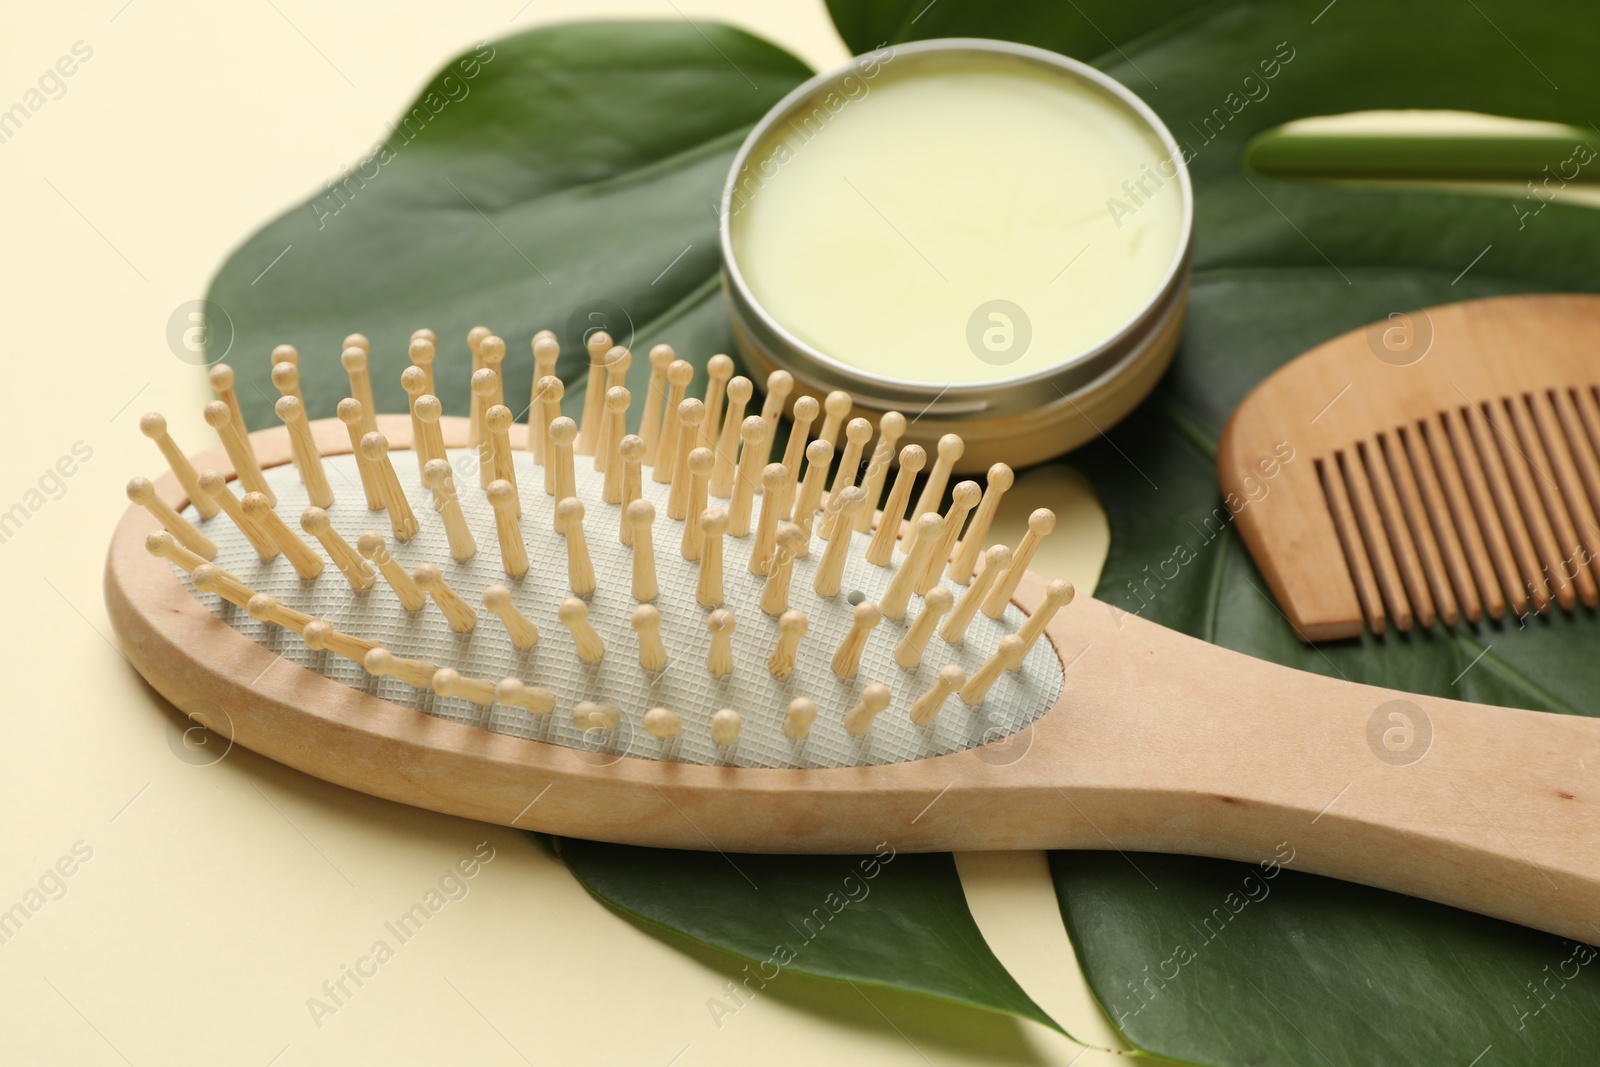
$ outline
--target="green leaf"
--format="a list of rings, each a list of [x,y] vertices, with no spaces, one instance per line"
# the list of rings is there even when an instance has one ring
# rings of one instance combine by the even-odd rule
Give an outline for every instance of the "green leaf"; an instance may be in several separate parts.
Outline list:
[[[404,411],[407,399],[399,384],[411,331],[427,325],[440,337],[435,379],[448,412],[466,414],[470,360],[464,337],[472,326],[486,323],[506,340],[505,393],[516,412],[532,391],[531,337],[541,327],[558,332],[569,411],[581,406],[588,361],[582,350],[583,331],[601,324],[640,355],[664,339],[697,365],[732,344],[718,285],[717,202],[733,154],[751,125],[810,72],[800,61],[762,40],[725,26],[674,21],[655,23],[612,22],[558,26],[501,39],[449,62],[397,119],[395,133],[340,181],[274,220],[231,255],[214,280],[208,297],[226,311],[235,329],[228,358],[239,374],[238,392],[251,426],[277,425],[268,354],[280,342],[300,348],[303,389],[312,418],[329,416],[349,388],[337,357],[346,334],[361,331],[372,341],[371,368],[379,410]],[[642,391],[650,373],[647,359],[636,358],[628,385]]]
[[[630,847],[562,839],[560,855],[593,894],[624,913],[751,961],[734,979],[756,991],[790,971],[860,985],[890,987],[1059,1027],[1026,995],[990,951],[967,908],[953,860],[948,854],[897,854],[886,844],[873,856],[754,856]],[[711,1006],[714,1012],[738,1008],[737,999]]]
[[[1136,1046],[1181,1030],[1185,1057],[1207,1063],[1245,1065],[1290,1063],[1312,1065],[1537,1063],[1549,1067],[1591,1063],[1600,992],[1593,948],[1440,905],[1287,870],[1170,856],[1084,852],[1052,854],[1052,866],[1064,917],[1079,952],[1102,963],[1089,972],[1095,995]],[[1173,907],[1166,898],[1179,898],[1190,910]],[[1227,997],[1204,991],[1215,984]]]
[[[1250,140],[1296,118],[1378,108],[1453,108],[1588,126],[1600,94],[1600,69],[1583,55],[1590,9],[1571,0],[1530,9],[1509,0],[1301,3],[1269,0],[1143,5],[1087,0],[999,4],[969,0],[830,0],[836,23],[854,49],[914,38],[967,35],[1002,37],[1061,50],[1104,69],[1149,101],[1189,151],[1196,196],[1196,275],[1184,337],[1173,368],[1151,399],[1103,441],[1074,455],[1106,504],[1113,539],[1097,596],[1149,619],[1261,658],[1374,684],[1507,705],[1589,714],[1600,711],[1599,627],[1592,613],[1307,647],[1294,638],[1234,533],[1196,533],[1217,507],[1215,444],[1228,415],[1255,383],[1311,346],[1395,311],[1510,291],[1593,290],[1600,284],[1600,215],[1559,203],[1285,181],[1244,169]],[[1120,1026],[1135,1045],[1163,1055],[1202,1063],[1467,1063],[1493,1043],[1496,1062],[1573,1062],[1600,1041],[1600,1015],[1575,990],[1595,986],[1586,972],[1525,1026],[1517,1014],[1550,994],[1530,989],[1570,956],[1571,946],[1534,932],[1342,882],[1285,874],[1278,892],[1187,975]],[[1126,981],[1157,965],[1253,868],[1184,857],[1133,857],[1158,890],[1116,855],[1064,854],[1054,865],[1065,913],[1090,984],[1115,1019]],[[1183,543],[1195,556],[1173,579],[1144,583]]]
[[[209,296],[227,311],[236,329],[229,358],[239,371],[239,396],[253,425],[276,425],[268,353],[279,342],[300,347],[302,383],[313,417],[326,417],[348,389],[336,355],[351,330],[369,335],[377,404],[383,411],[406,409],[399,381],[411,329],[427,324],[440,334],[436,379],[448,408],[465,413],[469,363],[464,334],[478,322],[507,338],[506,395],[527,397],[531,384],[530,336],[548,325],[560,335],[569,411],[581,403],[587,362],[580,345],[589,312],[637,353],[663,340],[700,365],[732,346],[719,286],[715,206],[733,154],[750,125],[810,71],[774,46],[727,27],[680,22],[565,25],[501,40],[447,65],[403,116],[438,106],[438,115],[400,127],[373,164],[269,224],[232,255],[214,282]],[[867,857],[738,857],[738,867],[761,886],[759,894],[722,856],[563,841],[559,847],[571,867],[594,894],[627,914],[761,965],[782,941],[795,951],[784,971],[899,990],[1054,1025],[1011,979],[978,934],[949,856],[900,856],[886,866]],[[650,367],[636,358],[629,384],[642,390]],[[852,901],[832,917],[830,902]],[[863,863],[883,873],[868,880]]]

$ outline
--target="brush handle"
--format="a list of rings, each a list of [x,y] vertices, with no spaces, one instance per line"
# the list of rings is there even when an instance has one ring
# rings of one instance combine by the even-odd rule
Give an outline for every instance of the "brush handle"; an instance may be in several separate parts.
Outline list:
[[[1197,854],[1257,862],[1288,862],[1293,867],[1419,896],[1587,941],[1600,934],[1600,841],[1593,808],[1600,791],[1600,720],[1495,707],[1415,695],[1292,670],[1201,642],[1088,599],[1052,622],[1051,638],[1074,661],[1065,676],[1066,730],[1050,730],[1030,754],[1053,772],[1055,790],[1040,780],[1013,789],[1065,818],[1055,838],[1033,844]],[[1021,599],[1041,597],[1040,583],[1032,575]]]

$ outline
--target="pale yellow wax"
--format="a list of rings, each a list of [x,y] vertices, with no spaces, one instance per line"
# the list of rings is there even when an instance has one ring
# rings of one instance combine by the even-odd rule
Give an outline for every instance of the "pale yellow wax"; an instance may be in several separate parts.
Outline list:
[[[859,75],[804,122],[784,122],[753,152],[732,199],[730,226],[737,263],[755,298],[780,325],[824,355],[879,376],[935,385],[981,383],[1037,372],[1095,347],[1121,329],[1160,288],[1178,253],[1184,211],[1175,169],[1158,136],[1120,102],[1064,73],[1004,56],[906,56],[883,63],[872,78]],[[983,316],[991,359],[978,358],[969,342],[969,322],[980,307],[998,299],[1017,305],[1031,324],[1031,342],[1019,358],[1005,349],[1008,322]]]

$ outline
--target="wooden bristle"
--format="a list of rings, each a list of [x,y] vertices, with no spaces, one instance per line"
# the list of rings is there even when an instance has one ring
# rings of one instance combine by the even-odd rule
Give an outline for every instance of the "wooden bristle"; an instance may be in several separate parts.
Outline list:
[[[711,735],[715,744],[725,747],[731,746],[737,742],[742,731],[742,719],[736,711],[724,708],[712,715],[711,726]]]
[[[544,466],[547,430],[549,418],[545,415],[546,407],[546,391],[550,388],[545,379],[555,379],[560,347],[553,335],[536,335],[532,345],[535,363],[533,381],[528,410],[528,425],[527,448],[532,454],[536,465]]]
[[[787,476],[787,471],[781,463],[768,464],[762,474],[763,501],[748,563],[750,573],[765,577],[769,572],[775,547],[776,529],[781,510],[780,490]]]
[[[619,540],[625,546],[632,546],[632,528],[626,517],[628,507],[642,496],[642,468],[647,449],[641,437],[629,434],[623,437],[619,444],[618,450],[622,463],[622,483],[619,514]]]
[[[760,471],[771,459],[771,450],[774,443],[778,421],[796,384],[789,371],[775,370],[768,377],[766,384],[766,393],[760,414],[765,423],[765,436],[759,447],[759,455],[752,468]]]
[[[839,495],[844,489],[854,486],[860,471],[861,458],[867,442],[872,436],[872,424],[864,418],[855,418],[848,423],[845,430],[846,444],[829,495]],[[833,532],[830,525],[825,524],[821,532],[824,537],[831,538]],[[868,495],[863,491],[864,498]]]
[[[674,360],[667,369],[668,392],[664,410],[664,420],[653,464],[653,481],[659,484],[671,484],[676,470],[681,432],[680,421],[680,409],[694,375],[693,366],[684,360]]]
[[[1066,580],[1056,579],[1048,583],[1044,602],[1033,611],[1017,632],[1023,643],[1023,656],[1027,654],[1058,612],[1073,601],[1075,594],[1074,586]]]
[[[954,598],[949,589],[941,585],[934,588],[926,594],[922,610],[895,649],[894,656],[897,664],[906,670],[915,670],[920,664],[926,647],[940,620],[953,606]]]
[[[465,677],[453,668],[442,668],[435,672],[432,682],[432,688],[439,696],[460,698],[480,706],[487,706],[495,703],[496,693],[496,685],[486,680]]]
[[[879,435],[861,484],[867,499],[867,507],[857,516],[856,532],[867,532],[871,527],[874,512],[882,502],[890,468],[895,457],[895,450],[907,427],[907,421],[904,415],[897,411],[889,411],[880,416],[878,429]]]
[[[622,716],[621,709],[611,702],[585,701],[575,705],[572,712],[572,719],[575,726],[586,734],[592,731],[604,733],[613,730],[620,724]]]
[[[939,581],[952,557],[953,551],[968,515],[979,502],[982,491],[976,482],[968,480],[960,483],[953,489],[951,503],[944,516],[944,524],[941,537],[930,553],[927,563],[915,589],[917,595],[926,595]]]
[[[981,501],[957,552],[946,572],[950,580],[965,586],[971,579],[1004,494],[1014,483],[1013,469],[1005,463],[997,463],[988,468]]]
[[[319,576],[323,569],[322,558],[291,530],[271,506],[264,495],[253,492],[245,495],[241,505],[243,512],[278,548],[289,561],[302,580],[310,580]]]
[[[734,666],[732,647],[732,636],[736,626],[736,620],[731,612],[720,607],[708,616],[707,627],[710,637],[710,644],[707,655],[707,670],[714,676],[723,676],[732,673]]]
[[[818,439],[826,441],[837,449],[839,432],[848,418],[853,406],[853,401],[849,393],[842,390],[836,390],[827,394],[823,402],[824,418],[823,423],[817,435]]]
[[[330,621],[323,619],[311,619],[300,632],[308,648],[314,651],[328,651],[359,664],[365,664],[365,657],[378,648],[377,643],[336,630]]]
[[[742,422],[739,433],[742,446],[736,467],[730,504],[730,532],[734,537],[743,538],[750,534],[754,498],[759,488],[759,480],[766,461],[761,446],[765,439],[767,427],[762,416],[748,416]]]
[[[958,644],[963,641],[966,630],[988,596],[990,590],[1009,568],[1012,558],[1012,551],[1008,546],[995,545],[988,548],[983,557],[983,568],[957,602],[940,631],[941,638],[949,644]]]
[[[798,645],[808,629],[808,619],[804,612],[790,608],[779,617],[779,638],[767,662],[768,670],[774,677],[787,678],[795,669]]]
[[[191,576],[195,588],[202,593],[213,593],[240,608],[245,608],[255,591],[246,586],[236,577],[221,568],[209,563],[204,563],[194,569]]]
[[[955,464],[964,453],[964,442],[957,434],[944,434],[937,443],[935,463],[926,480],[923,489],[910,516],[912,523],[923,514],[936,510],[942,500]]]
[[[576,473],[573,447],[578,432],[576,424],[569,417],[559,416],[551,421],[548,430],[551,449],[551,462],[546,481],[552,486],[556,501],[576,496]],[[552,520],[556,532],[560,532],[559,521],[552,514]]]
[[[558,609],[558,619],[572,634],[579,659],[587,663],[598,662],[604,658],[606,648],[603,640],[588,621],[588,611],[586,603],[578,597],[568,597],[562,601]]]
[[[262,472],[241,420],[234,417],[228,404],[222,401],[213,401],[206,405],[203,412],[205,420],[217,434],[228,455],[239,481],[246,491],[262,493],[273,506],[277,500]]]
[[[396,595],[402,607],[409,612],[418,612],[426,605],[426,598],[411,576],[389,551],[382,535],[376,531],[368,530],[359,535],[356,546],[362,556],[374,564]]]
[[[962,688],[967,679],[966,671],[957,664],[948,664],[938,670],[934,684],[913,703],[909,711],[909,717],[914,724],[920,727],[930,726],[936,719],[948,697]]]
[[[659,587],[657,579],[652,526],[656,516],[655,506],[646,499],[633,501],[628,507],[625,518],[632,531],[633,555],[631,592],[634,598],[641,601],[652,601],[659,595]]]
[[[519,707],[535,715],[545,716],[553,712],[556,704],[556,697],[550,690],[539,686],[528,685],[516,678],[504,678],[495,684],[495,697],[502,704]]]
[[[533,409],[539,413],[536,424],[530,427],[530,435],[535,435],[542,439],[540,459],[544,470],[544,490],[547,495],[555,496],[556,460],[552,431],[555,420],[560,419],[561,403],[564,396],[564,387],[560,379],[547,375],[536,383],[535,391],[543,406]]]
[[[151,532],[146,538],[146,549],[150,554],[167,559],[191,574],[200,566],[208,563],[206,559],[177,542],[168,531]]]
[[[365,417],[362,405],[353,398],[345,398],[337,404],[336,415],[345,424],[359,477],[362,483],[368,510],[375,511],[384,509],[383,490],[377,467],[365,454],[361,448],[361,441],[364,434]]]
[[[218,513],[219,507],[199,486],[199,476],[193,465],[169,435],[165,418],[158,413],[152,412],[140,417],[140,431],[155,443],[202,519],[211,519]]]
[[[387,439],[380,433],[370,432],[361,437],[360,450],[372,466],[385,509],[389,516],[395,538],[402,542],[408,541],[418,533],[419,526],[389,457]]]
[[[682,729],[682,719],[680,715],[665,708],[655,707],[646,712],[641,721],[646,733],[663,740],[670,740],[679,736]]]
[[[794,523],[802,535],[797,548],[797,556],[809,557],[811,535],[815,518],[820,508],[825,481],[832,458],[833,446],[824,440],[810,442],[805,451],[806,465],[805,476],[799,488],[793,514]],[[865,501],[865,491],[863,512],[871,505]]]
[[[830,598],[839,595],[845,563],[854,538],[853,523],[858,510],[866,505],[865,495],[859,488],[853,486],[844,490],[840,496],[830,500],[830,508],[836,510],[842,523],[828,541],[814,576],[812,589],[820,596]],[[885,615],[895,616],[885,608]]]
[[[436,356],[436,345],[434,339],[423,336],[416,336],[411,339],[408,349],[408,356],[414,367],[421,371],[423,386],[419,392],[427,394],[436,394],[436,389],[433,366]]]
[[[913,444],[904,447],[900,452],[898,469],[888,498],[883,507],[882,517],[866,553],[867,562],[880,567],[887,567],[892,563],[894,551],[915,479],[926,464],[926,451],[919,445]]]
[[[982,606],[983,612],[992,619],[999,619],[1003,614],[1006,606],[1014,595],[1042,540],[1054,530],[1057,516],[1050,509],[1040,508],[1030,513],[1027,532],[1013,555],[1011,562],[1004,574],[997,578]]]
[[[772,565],[765,580],[759,602],[761,610],[769,616],[780,616],[789,608],[789,594],[795,561],[806,536],[795,523],[779,521],[776,536],[776,546]]]
[[[585,347],[588,358],[588,368],[584,400],[575,447],[576,454],[594,456],[599,438],[600,424],[603,417],[603,399],[607,381],[606,366],[609,354],[614,348],[610,335],[604,331],[597,331],[585,338]]]
[[[799,742],[807,738],[817,715],[817,709],[814,702],[806,698],[797,698],[791,701],[786,712],[783,727],[785,735],[792,741]]]
[[[890,581],[882,600],[883,613],[893,619],[899,620],[905,617],[909,603],[929,559],[940,539],[944,526],[943,517],[931,512],[921,516],[911,524],[910,544],[906,555]]]
[[[272,368],[270,375],[272,382],[279,392],[281,397],[290,397],[303,403],[303,397],[300,389],[299,378],[299,369],[297,363],[284,361],[275,364]]]
[[[537,626],[518,610],[513,601],[509,589],[503,585],[490,585],[485,588],[482,597],[483,605],[500,618],[514,647],[520,651],[531,649],[538,643],[540,636]]]
[[[286,426],[290,439],[292,460],[306,489],[309,503],[322,508],[332,507],[334,495],[322,462],[322,458],[313,439],[309,423],[305,417],[303,402],[296,396],[284,395],[276,402],[275,410]]]
[[[666,668],[668,661],[667,651],[660,635],[660,615],[658,609],[649,604],[641,604],[634,609],[631,618],[631,625],[638,635],[639,645],[639,664],[642,670],[657,671]]]
[[[889,706],[892,698],[890,688],[880,683],[874,683],[864,688],[858,703],[845,714],[843,721],[844,730],[854,737],[863,739],[870,731],[873,720]]]
[[[705,409],[702,401],[690,397],[680,404],[677,411],[678,439],[674,452],[675,459],[668,499],[668,517],[676,521],[684,521],[689,513],[689,495],[691,478],[690,465],[690,456],[698,446],[699,430],[705,416]]]
[[[814,397],[803,396],[796,399],[791,415],[790,433],[781,462],[798,476],[800,472],[800,466],[810,440],[810,430],[820,411],[820,405]],[[780,507],[780,512],[786,519],[793,516],[794,498],[786,496],[784,503]]]
[[[502,479],[496,479],[489,484],[486,495],[493,509],[503,569],[507,576],[515,578],[524,575],[529,567],[529,560],[517,515],[517,500],[515,490],[511,483]]]
[[[607,473],[612,462],[612,449],[626,431],[625,420],[629,394],[625,386],[626,376],[631,364],[631,353],[624,347],[614,346],[607,355],[606,389],[602,399],[602,415],[596,447],[594,468],[598,471]],[[624,399],[619,406],[615,401],[618,389]]]
[[[444,616],[450,628],[457,633],[469,633],[476,627],[477,611],[447,584],[438,566],[431,563],[422,563],[413,570],[412,577],[417,587],[430,597]]]
[[[243,510],[242,503],[235,495],[225,479],[218,471],[209,468],[199,474],[198,483],[200,491],[211,499],[216,507],[225,513],[246,538],[263,561],[270,561],[280,554],[276,545]]]
[[[715,463],[710,488],[711,495],[719,499],[729,499],[733,490],[734,478],[746,408],[753,394],[753,384],[745,376],[736,376],[727,385],[727,410],[717,438]]]
[[[693,561],[700,559],[703,540],[699,518],[706,509],[708,501],[709,482],[715,463],[714,455],[710,449],[700,446],[690,451],[687,465],[689,484],[686,501],[684,527],[680,542],[680,553],[684,559]]]
[[[394,656],[389,650],[379,647],[368,652],[363,660],[364,670],[377,677],[393,677],[415,689],[431,689],[438,667],[431,662]]]
[[[580,500],[575,497],[569,497],[558,502],[555,510],[558,530],[565,538],[568,561],[568,580],[571,591],[578,596],[586,596],[594,592],[596,585],[595,571],[588,548],[583,522],[585,510]]]
[[[624,473],[621,452],[621,445],[626,429],[626,415],[632,396],[626,387],[618,386],[608,390],[605,400],[607,418],[600,451],[596,461],[602,456],[607,460],[603,466],[597,462],[596,467],[604,471],[602,498],[607,504],[621,504],[623,495],[622,483]]]
[[[872,631],[880,624],[883,614],[878,605],[870,600],[863,600],[854,607],[851,627],[836,650],[831,662],[831,671],[839,677],[853,677],[859,668],[861,658]]]
[[[481,352],[481,345],[484,339],[491,336],[492,332],[487,326],[479,325],[470,329],[467,335],[467,342],[470,356],[469,387],[469,430],[468,445],[475,446],[480,443],[483,435],[482,416],[483,411],[480,400],[476,392],[470,390],[471,377],[484,367]]]
[[[971,708],[983,703],[992,687],[1006,671],[1015,669],[1022,661],[1024,654],[1023,639],[1014,633],[1001,638],[997,649],[966,682],[959,691],[962,701]]]
[[[721,428],[725,390],[735,370],[732,360],[726,354],[718,354],[711,357],[707,364],[707,386],[703,401],[706,414],[695,447],[714,448]]]
[[[473,557],[477,552],[476,542],[460,505],[449,463],[443,459],[434,459],[427,463],[422,476],[423,485],[434,493],[438,512],[445,530],[452,558],[458,561],[464,561]]]
[[[371,588],[375,581],[376,576],[366,560],[333,527],[326,511],[320,507],[312,506],[304,510],[301,517],[301,528],[316,538],[336,567],[344,576],[352,589],[361,591]]]
[[[266,594],[258,593],[250,598],[246,605],[246,609],[251,618],[288,629],[302,635],[306,627],[312,620],[311,616],[282,604],[278,599]]]
[[[347,374],[350,387],[350,396],[361,404],[364,433],[377,432],[376,409],[369,370],[367,353],[358,347],[352,347],[342,350],[341,363]]]
[[[651,349],[648,357],[651,369],[645,400],[645,405],[640,425],[639,435],[645,444],[644,463],[654,463],[660,440],[668,387],[668,368],[676,359],[675,350],[668,344],[658,344]]]
[[[725,599],[723,579],[724,539],[728,525],[728,517],[724,509],[713,507],[703,510],[696,525],[700,532],[701,543],[699,547],[700,563],[697,584],[696,601],[703,607],[714,608],[722,606]]]

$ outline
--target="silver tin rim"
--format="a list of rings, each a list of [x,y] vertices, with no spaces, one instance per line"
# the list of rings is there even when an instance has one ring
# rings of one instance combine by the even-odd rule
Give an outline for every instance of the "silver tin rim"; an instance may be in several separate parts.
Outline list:
[[[1047,50],[1006,41],[978,38],[943,38],[890,46],[896,56],[983,54],[1008,56],[1072,76],[1114,99],[1154,132],[1173,164],[1181,202],[1179,246],[1161,282],[1149,299],[1099,345],[1029,374],[973,383],[941,385],[878,374],[840,361],[802,341],[768,313],[750,289],[735,258],[732,233],[733,198],[749,157],[774,129],[860,67],[861,56],[811,78],[787,94],[750,130],[732,162],[719,205],[719,234],[723,284],[738,333],[757,346],[773,365],[833,387],[848,389],[865,406],[886,409],[909,403],[929,405],[922,410],[928,415],[998,415],[1039,407],[1032,387],[1047,384],[1068,397],[1136,365],[1160,324],[1174,313],[1173,304],[1184,300],[1193,255],[1193,191],[1182,149],[1155,111],[1119,82],[1087,64]]]

